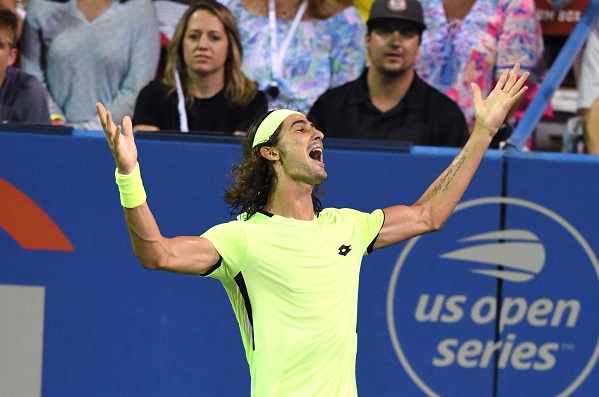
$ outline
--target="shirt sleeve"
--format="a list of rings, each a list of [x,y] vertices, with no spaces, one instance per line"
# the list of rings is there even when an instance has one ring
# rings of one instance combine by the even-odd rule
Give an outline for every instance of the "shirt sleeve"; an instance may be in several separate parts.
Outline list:
[[[371,252],[375,241],[379,234],[384,222],[384,213],[382,209],[377,209],[370,213],[367,213],[351,209],[344,209],[343,211],[345,215],[351,218],[356,225],[356,229],[362,243],[365,248],[364,251],[364,256]]]
[[[236,276],[244,265],[247,251],[247,239],[245,226],[243,221],[238,220],[216,225],[201,235],[210,241],[214,246],[222,259],[220,265],[210,273],[207,276],[224,281],[232,279]]]

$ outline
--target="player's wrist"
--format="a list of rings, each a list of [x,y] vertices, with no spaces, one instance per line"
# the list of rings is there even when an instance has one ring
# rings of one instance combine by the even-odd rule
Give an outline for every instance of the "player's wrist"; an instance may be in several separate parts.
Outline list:
[[[142,182],[139,164],[137,163],[131,173],[124,175],[119,172],[118,167],[115,171],[115,177],[116,183],[119,189],[121,205],[126,208],[134,208],[143,204],[146,200],[147,196]]]

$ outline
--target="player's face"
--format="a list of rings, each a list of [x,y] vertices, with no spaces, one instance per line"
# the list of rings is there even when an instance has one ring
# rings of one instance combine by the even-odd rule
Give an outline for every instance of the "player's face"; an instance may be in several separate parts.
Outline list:
[[[280,165],[283,177],[287,176],[296,181],[302,182],[313,186],[322,183],[328,176],[325,170],[323,154],[324,149],[323,142],[324,134],[316,128],[304,115],[294,114],[287,117],[283,123],[279,141],[276,147],[280,154]]]
[[[394,21],[391,20],[378,22],[366,37],[365,43],[371,62],[371,66],[385,73],[403,73],[413,68],[420,46],[420,38],[417,26],[412,23],[400,21]]]
[[[218,18],[207,10],[198,10],[192,14],[188,22],[187,28],[183,40],[183,53],[184,59],[188,72],[200,75],[204,75],[216,73],[224,73],[224,66],[227,58],[228,48],[228,38],[223,25]]]

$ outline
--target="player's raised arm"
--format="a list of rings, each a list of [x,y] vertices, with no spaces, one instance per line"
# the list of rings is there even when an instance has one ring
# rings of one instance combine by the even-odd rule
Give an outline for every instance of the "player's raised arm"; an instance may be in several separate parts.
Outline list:
[[[491,141],[503,122],[510,109],[517,104],[527,88],[523,85],[528,76],[528,71],[518,78],[519,63],[510,72],[506,69],[493,90],[486,99],[482,98],[480,90],[476,84],[472,83],[476,121],[473,131],[468,141],[446,170],[434,181],[417,202],[410,206],[398,205],[384,209],[385,215],[385,221],[374,247],[379,248],[385,247],[424,233],[439,230],[444,224],[454,210],[465,191],[481,161]]]
[[[139,166],[137,162],[137,150],[134,140],[131,120],[128,116],[124,118],[123,125],[115,125],[112,119],[111,113],[99,102],[96,107],[109,146],[117,165],[115,176],[119,189],[127,226],[135,254],[145,268],[191,274],[203,274],[219,261],[220,257],[213,245],[206,238],[182,236],[173,238],[163,237],[146,201],[146,194],[142,183]]]

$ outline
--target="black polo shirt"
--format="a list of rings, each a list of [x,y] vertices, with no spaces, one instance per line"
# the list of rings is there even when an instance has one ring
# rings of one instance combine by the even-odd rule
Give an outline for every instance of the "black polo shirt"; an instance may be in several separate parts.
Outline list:
[[[462,147],[467,140],[469,135],[465,117],[455,102],[425,82],[416,75],[405,96],[397,106],[383,113],[372,104],[369,96],[365,71],[358,79],[327,91],[319,97],[310,110],[309,117],[320,130],[328,137],[407,141],[415,145]]]

